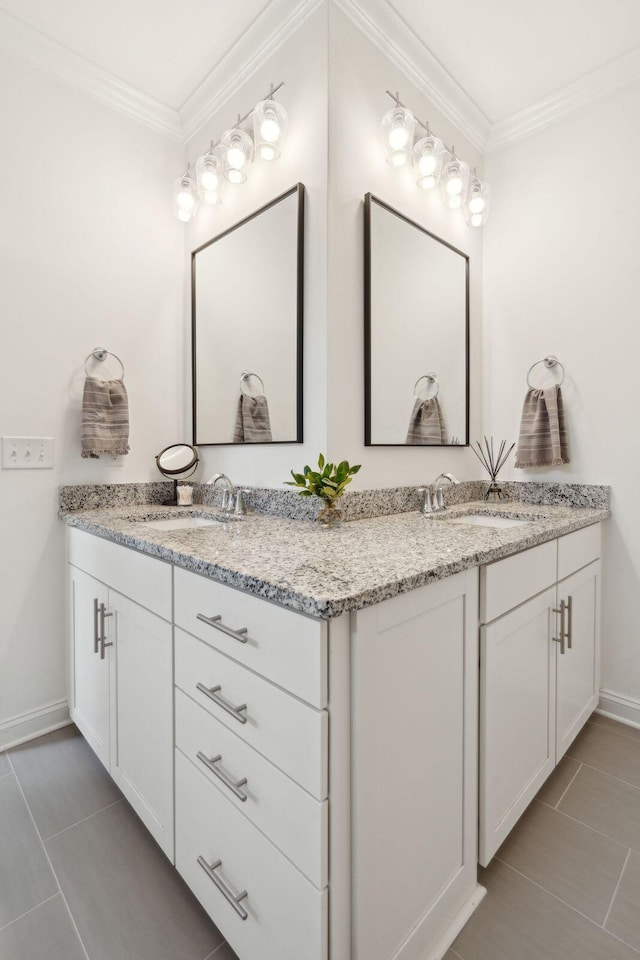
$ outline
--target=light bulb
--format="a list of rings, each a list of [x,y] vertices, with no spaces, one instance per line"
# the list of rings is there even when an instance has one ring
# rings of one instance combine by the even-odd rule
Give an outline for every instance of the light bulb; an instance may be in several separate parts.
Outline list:
[[[473,214],[480,214],[485,208],[486,203],[483,197],[476,193],[469,201],[469,211]]]
[[[480,227],[483,223],[483,218],[480,213],[476,213],[471,216],[470,221],[470,225],[474,227]]]
[[[227,162],[230,167],[239,170],[246,164],[246,156],[244,151],[240,145],[233,144],[227,151]]]
[[[220,195],[216,189],[206,190],[204,193],[204,201],[210,205],[217,205],[220,201]]]
[[[404,124],[400,124],[393,127],[389,134],[389,145],[393,151],[401,150],[407,146],[409,139],[409,133]]]
[[[269,143],[273,143],[278,140],[280,133],[280,126],[273,111],[267,111],[261,124],[260,129],[261,138]]]
[[[183,210],[191,211],[195,203],[195,198],[188,188],[184,188],[177,194],[176,200],[178,207]]]
[[[437,158],[431,153],[424,152],[421,156],[418,162],[418,167],[419,173],[423,176],[428,176],[433,174],[436,168],[437,162]]]
[[[459,209],[462,205],[462,197],[459,195],[453,195],[448,198],[448,205],[450,209]]]
[[[428,175],[421,178],[417,185],[422,189],[431,189],[436,184],[437,180],[435,175]]]
[[[192,214],[191,210],[180,207],[177,213],[178,219],[183,222],[189,222],[192,218]]]
[[[216,190],[219,184],[219,178],[215,168],[213,165],[205,164],[205,166],[201,176],[201,180],[202,188],[206,191]]]
[[[244,176],[240,170],[232,167],[228,170],[227,175],[228,180],[232,183],[237,184],[244,182]]]
[[[389,156],[388,161],[390,165],[398,167],[402,166],[406,164],[408,160],[408,154],[400,152],[396,152],[398,153],[393,153]]]
[[[446,188],[449,195],[453,198],[457,197],[461,193],[463,185],[462,179],[457,175],[452,175],[447,181]]]

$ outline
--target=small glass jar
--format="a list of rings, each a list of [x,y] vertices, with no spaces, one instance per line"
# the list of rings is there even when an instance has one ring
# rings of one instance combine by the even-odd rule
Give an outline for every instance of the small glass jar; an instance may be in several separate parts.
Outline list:
[[[326,530],[339,528],[343,521],[343,515],[342,508],[333,500],[325,500],[317,515],[317,523],[320,529]]]
[[[179,484],[177,488],[177,503],[181,506],[191,506],[193,503],[193,486],[186,484]]]

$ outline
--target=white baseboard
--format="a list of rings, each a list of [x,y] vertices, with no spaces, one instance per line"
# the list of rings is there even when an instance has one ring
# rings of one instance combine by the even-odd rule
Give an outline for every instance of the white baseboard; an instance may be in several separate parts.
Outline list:
[[[0,721],[0,750],[5,750],[63,727],[71,723],[68,701],[64,699],[24,713]]]
[[[596,713],[615,720],[624,724],[640,729],[640,700],[619,694],[613,691],[602,689],[600,693],[599,703]]]

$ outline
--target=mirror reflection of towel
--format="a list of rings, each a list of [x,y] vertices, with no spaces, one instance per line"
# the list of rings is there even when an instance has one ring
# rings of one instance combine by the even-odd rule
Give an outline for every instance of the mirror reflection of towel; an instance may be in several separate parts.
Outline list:
[[[241,393],[238,399],[238,403],[233,442],[240,443],[272,442],[272,438],[267,400],[265,396],[252,397]]]
[[[445,427],[443,415],[437,397],[424,400],[416,400],[411,414],[409,426],[405,443],[411,445],[438,445],[447,443],[445,432]]]
[[[569,463],[567,435],[562,396],[559,385],[544,389],[529,389],[524,400],[515,467],[524,468],[539,466],[555,466]]]

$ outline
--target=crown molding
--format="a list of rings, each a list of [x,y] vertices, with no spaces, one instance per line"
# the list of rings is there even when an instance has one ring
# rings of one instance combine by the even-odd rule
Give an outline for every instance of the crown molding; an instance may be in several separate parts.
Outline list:
[[[333,0],[333,2],[368,38],[380,50],[429,98],[440,112],[463,133],[476,149],[484,154],[491,127],[490,120],[386,0]]]
[[[271,2],[249,27],[189,97],[178,111],[185,141],[189,140],[218,112],[237,90],[246,82],[325,0],[301,0],[292,7],[291,0],[271,0]]]
[[[67,83],[81,89],[106,105],[129,117],[174,140],[181,141],[182,136],[177,112],[128,84],[112,74],[50,38],[35,28],[0,10],[0,50],[10,55],[21,59]]]
[[[640,79],[640,46],[633,50],[598,68],[528,107],[497,123],[492,127],[487,147],[487,152],[495,150],[527,137],[547,127],[573,112],[594,102],[604,96],[616,90]]]

